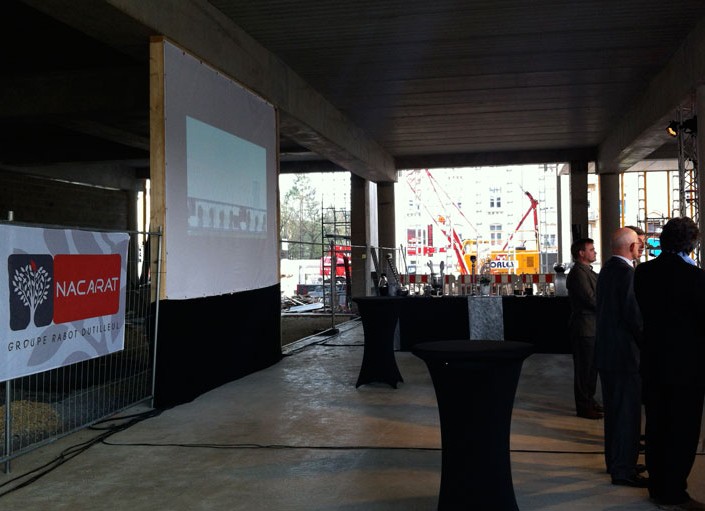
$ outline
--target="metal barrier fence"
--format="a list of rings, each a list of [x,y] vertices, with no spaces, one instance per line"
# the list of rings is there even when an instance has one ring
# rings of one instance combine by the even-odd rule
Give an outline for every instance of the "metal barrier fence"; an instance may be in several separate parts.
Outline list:
[[[373,280],[384,273],[394,287],[403,287],[406,294],[435,296],[446,295],[547,295],[555,295],[559,279],[555,273],[517,274],[447,274],[435,273],[404,273],[407,268],[403,248],[375,246],[365,247],[354,245],[347,245],[351,248],[362,248],[369,249],[373,263],[371,270],[373,274]],[[346,311],[349,307],[349,300],[344,301],[347,289],[330,285],[330,261],[336,261],[335,253],[342,255],[343,251],[334,248],[333,243],[310,243],[287,240],[287,246],[304,246],[311,253],[321,253],[321,260],[307,277],[318,279],[299,283],[302,291],[329,308],[332,302],[338,305],[332,309]],[[341,268],[340,262],[333,262],[333,268]]]
[[[157,273],[150,278],[150,262],[155,259],[159,265],[161,246],[161,233],[131,232],[128,256],[124,350],[109,355],[5,382],[4,393],[0,393],[0,412],[4,420],[0,426],[0,460],[8,472],[11,459],[62,436],[67,435],[134,405],[153,398],[154,388],[154,362],[158,301],[151,305],[151,296],[157,296],[161,268],[157,267]]]
[[[439,275],[433,276],[426,274],[401,274],[399,279],[410,295],[491,295],[495,296],[512,295],[543,295],[548,296],[556,294],[556,274],[509,274],[443,275],[442,281]]]

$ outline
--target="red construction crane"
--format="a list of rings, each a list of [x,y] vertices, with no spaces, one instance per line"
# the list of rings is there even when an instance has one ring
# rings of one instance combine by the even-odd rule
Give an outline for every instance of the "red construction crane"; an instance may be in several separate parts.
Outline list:
[[[407,182],[418,202],[433,220],[436,226],[439,227],[442,233],[447,240],[450,248],[453,252],[457,261],[458,271],[462,274],[468,274],[469,272],[467,265],[463,256],[463,241],[452,226],[446,222],[446,213],[437,214],[431,212],[426,201],[422,200],[418,189],[411,173],[407,178]],[[455,207],[460,214],[474,230],[474,226],[467,220],[462,212],[443,189],[427,168],[424,173],[428,179],[435,194],[438,203],[442,205],[449,201]],[[446,200],[441,199],[440,192],[445,194]]]
[[[535,232],[536,246],[538,249],[539,245],[539,241],[538,218],[537,207],[539,203],[530,193],[525,191],[525,194],[529,199],[531,203],[529,208],[524,215],[517,226],[514,231],[507,240],[504,246],[502,247],[502,251],[506,250],[509,244],[512,240],[514,236],[520,229],[522,225],[530,213],[533,211],[534,231]]]

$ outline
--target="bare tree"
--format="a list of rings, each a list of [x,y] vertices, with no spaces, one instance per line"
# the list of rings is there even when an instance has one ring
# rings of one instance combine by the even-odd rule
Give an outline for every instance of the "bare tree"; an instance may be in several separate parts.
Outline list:
[[[300,174],[296,176],[294,184],[284,197],[281,204],[281,238],[289,240],[290,244],[289,255],[290,259],[312,259],[321,257],[321,208],[316,199],[316,193],[308,175]]]

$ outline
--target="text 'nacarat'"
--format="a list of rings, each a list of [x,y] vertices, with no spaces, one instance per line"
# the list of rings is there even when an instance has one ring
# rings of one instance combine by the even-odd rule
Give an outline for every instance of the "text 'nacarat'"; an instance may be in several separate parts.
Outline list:
[[[113,277],[104,279],[100,278],[85,280],[56,282],[56,297],[67,297],[79,295],[86,295],[113,292],[118,291],[119,281],[119,277]]]

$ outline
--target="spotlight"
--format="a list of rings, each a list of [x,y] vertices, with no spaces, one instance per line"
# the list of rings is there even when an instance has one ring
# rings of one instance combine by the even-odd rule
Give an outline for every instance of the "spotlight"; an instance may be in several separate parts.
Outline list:
[[[670,136],[675,137],[677,136],[679,128],[679,124],[675,121],[671,121],[668,126],[667,128],[667,132]]]
[[[667,132],[671,137],[676,137],[680,131],[681,131],[687,134],[693,135],[697,134],[697,116],[693,116],[692,118],[686,120],[679,124],[677,121],[671,121],[667,128]]]

